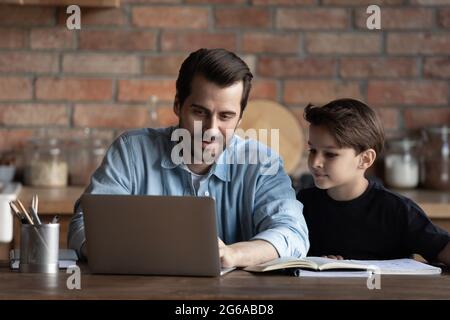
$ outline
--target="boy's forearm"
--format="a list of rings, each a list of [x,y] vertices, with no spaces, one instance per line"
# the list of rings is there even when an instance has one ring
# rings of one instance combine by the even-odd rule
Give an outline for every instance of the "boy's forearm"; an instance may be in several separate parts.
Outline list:
[[[438,257],[437,257],[439,261],[447,265],[448,266],[450,266],[450,242],[448,242],[446,246],[444,248],[438,255]]]

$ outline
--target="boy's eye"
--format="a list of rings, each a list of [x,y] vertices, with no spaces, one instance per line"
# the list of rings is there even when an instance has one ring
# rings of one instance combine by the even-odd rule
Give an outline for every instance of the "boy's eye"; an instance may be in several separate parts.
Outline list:
[[[337,154],[333,153],[327,153],[329,152],[325,153],[325,156],[329,158],[333,158],[337,156]]]
[[[311,149],[311,147],[308,151],[310,152],[308,153],[315,154],[316,152],[316,150],[315,149]]]

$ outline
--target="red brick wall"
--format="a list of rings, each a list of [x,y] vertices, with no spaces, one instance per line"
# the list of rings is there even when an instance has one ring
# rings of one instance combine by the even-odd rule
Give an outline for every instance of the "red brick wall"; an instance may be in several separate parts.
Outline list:
[[[223,47],[237,52],[249,63],[255,75],[255,85],[251,97],[277,100],[300,115],[307,102],[322,103],[340,97],[352,97],[364,100],[379,111],[388,130],[395,131],[450,122],[449,82],[450,72],[450,0],[167,0],[123,0],[120,9],[82,9],[82,31],[69,31],[65,28],[66,10],[52,7],[0,6],[0,150],[17,148],[40,127],[51,128],[60,135],[73,136],[87,126],[97,128],[112,136],[124,129],[149,125],[149,96],[156,95],[159,99],[161,125],[170,124],[174,120],[171,108],[174,95],[174,81],[181,62],[189,52],[201,47]],[[366,30],[366,7],[370,4],[380,4],[382,12],[382,31]]]

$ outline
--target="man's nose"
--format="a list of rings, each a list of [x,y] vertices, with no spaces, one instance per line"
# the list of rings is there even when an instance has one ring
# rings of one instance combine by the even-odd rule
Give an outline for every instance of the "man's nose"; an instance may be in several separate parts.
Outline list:
[[[213,114],[209,119],[205,121],[204,126],[204,130],[214,130],[214,131],[218,129],[218,120]]]

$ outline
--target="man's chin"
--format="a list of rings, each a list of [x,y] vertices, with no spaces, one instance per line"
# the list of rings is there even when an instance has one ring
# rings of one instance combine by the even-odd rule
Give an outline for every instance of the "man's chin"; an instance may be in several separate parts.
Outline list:
[[[212,160],[214,161],[218,159],[221,153],[221,152],[217,151],[219,150],[206,148],[204,149],[203,150],[203,158],[206,160]]]
[[[201,159],[202,162],[207,163],[211,163],[212,161],[216,161],[219,157],[221,155],[222,151],[219,151],[215,148],[206,147],[201,149],[201,153],[199,152],[200,150],[196,152],[194,151],[193,157],[196,159]]]
[[[207,144],[203,146],[202,147],[202,152],[204,153],[206,152],[220,155],[225,149],[225,147],[224,145],[224,149],[220,150],[220,146],[218,143],[214,142],[212,143]]]

